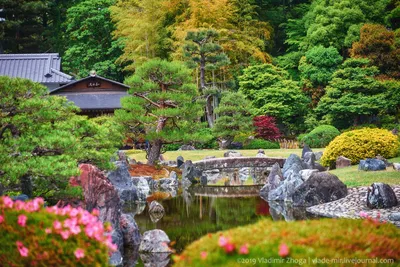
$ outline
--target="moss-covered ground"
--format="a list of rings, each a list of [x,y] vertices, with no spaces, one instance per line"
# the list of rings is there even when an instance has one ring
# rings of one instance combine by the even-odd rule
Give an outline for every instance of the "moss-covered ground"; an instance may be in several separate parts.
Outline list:
[[[344,261],[354,259],[370,260],[356,266],[376,266],[388,264],[375,264],[372,259],[391,259],[395,262],[393,266],[400,263],[400,232],[394,225],[377,223],[370,220],[330,219],[299,221],[288,223],[284,221],[275,222],[265,219],[253,224],[207,235],[187,246],[182,254],[174,256],[175,266],[279,266],[283,263],[289,263],[294,266],[302,265],[307,266],[346,266],[353,265],[348,262],[340,264],[325,264],[314,264],[313,260],[332,261],[336,259]],[[219,238],[222,236],[230,240],[229,242],[235,246],[235,250],[231,253],[226,253],[219,243]],[[248,245],[248,253],[243,249],[244,254],[239,254],[240,247]],[[281,245],[287,245],[288,251],[282,250]]]

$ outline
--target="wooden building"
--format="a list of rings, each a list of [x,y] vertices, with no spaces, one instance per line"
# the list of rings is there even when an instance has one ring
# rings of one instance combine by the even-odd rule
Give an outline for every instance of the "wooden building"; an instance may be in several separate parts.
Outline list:
[[[85,78],[70,83],[52,90],[50,90],[50,94],[64,96],[69,100],[75,103],[81,110],[81,114],[92,117],[109,114],[113,113],[115,109],[121,108],[121,98],[128,95],[129,86],[121,83],[98,76],[94,73],[91,73],[91,75]]]

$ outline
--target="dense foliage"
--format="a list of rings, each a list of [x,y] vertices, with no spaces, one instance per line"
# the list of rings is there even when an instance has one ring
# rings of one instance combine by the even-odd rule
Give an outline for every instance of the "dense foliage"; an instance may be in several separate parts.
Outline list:
[[[279,143],[265,140],[263,139],[253,139],[248,142],[248,144],[244,144],[243,149],[279,149],[280,147]]]
[[[361,160],[368,158],[373,158],[380,155],[386,158],[393,158],[398,154],[400,145],[398,137],[388,130],[373,128],[375,129],[365,128],[363,129],[350,131],[342,133],[341,135],[337,137],[327,146],[321,159],[321,163],[325,166],[335,167],[337,157],[342,156],[349,158],[352,164],[357,164]]]
[[[111,235],[111,226],[104,227],[103,223],[99,221],[95,214],[99,215],[97,210],[90,213],[80,208],[78,209],[68,207],[62,208],[55,207],[43,209],[43,199],[37,198],[31,201],[27,202],[18,201],[14,202],[8,197],[0,197],[0,240],[2,244],[0,247],[0,262],[5,266],[53,266],[57,265],[68,266],[108,266],[108,253],[116,250],[116,245],[112,244]]]
[[[309,145],[312,148],[322,148],[327,146],[336,136],[340,135],[340,133],[338,129],[330,125],[320,125],[304,136],[300,141],[305,144]]]
[[[272,266],[280,266],[290,260],[298,265],[307,265],[307,259],[324,259],[351,258],[368,259],[372,258],[387,259],[392,259],[397,263],[400,259],[400,244],[398,240],[400,236],[398,229],[392,224],[383,224],[371,219],[360,220],[348,219],[322,219],[318,220],[295,221],[290,225],[294,226],[289,228],[287,222],[281,221],[262,220],[257,223],[205,236],[186,247],[183,253],[174,257],[175,266],[240,266],[247,262],[252,265],[258,263],[257,259],[274,260],[267,265]],[[352,246],[351,250],[347,249]]]
[[[116,151],[122,140],[122,133],[116,124],[112,122],[113,118],[90,120],[83,116],[76,115],[78,108],[63,97],[49,96],[45,87],[25,79],[0,77],[0,183],[8,187],[12,187],[28,180],[28,186],[21,189],[29,196],[33,194],[44,196],[67,187],[69,177],[78,174],[78,163],[89,162],[96,164],[101,168],[111,168],[110,158]],[[33,189],[29,186],[31,180],[33,184]]]

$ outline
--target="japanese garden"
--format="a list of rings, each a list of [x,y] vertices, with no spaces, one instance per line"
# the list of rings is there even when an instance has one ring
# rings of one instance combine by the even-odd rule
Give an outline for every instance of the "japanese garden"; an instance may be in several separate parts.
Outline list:
[[[28,0],[14,1],[0,0],[0,266],[232,266],[325,265],[396,266],[400,264],[400,0]]]

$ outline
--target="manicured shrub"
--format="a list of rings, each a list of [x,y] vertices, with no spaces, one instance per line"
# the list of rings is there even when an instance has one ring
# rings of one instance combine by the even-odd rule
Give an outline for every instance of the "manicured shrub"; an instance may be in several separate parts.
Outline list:
[[[262,115],[263,116],[257,116],[253,118],[253,124],[256,129],[256,137],[259,138],[269,140],[273,140],[277,139],[281,137],[281,133],[276,125],[275,119],[274,117]]]
[[[333,167],[338,156],[344,156],[351,159],[352,164],[358,164],[360,160],[367,158],[372,158],[378,155],[378,154],[386,158],[392,158],[396,156],[398,152],[400,144],[397,136],[396,136],[387,130],[379,129],[363,128],[365,129],[355,130],[343,133],[334,139],[325,150],[322,158],[321,159],[321,163],[325,166]]]
[[[340,135],[340,131],[336,128],[334,126],[328,125],[322,125],[317,127],[309,133],[304,136],[300,141],[308,145],[312,148],[319,148],[326,147],[336,136]]]
[[[104,227],[95,215],[99,215],[97,209],[91,213],[80,208],[76,209],[71,207],[59,208],[55,206],[50,208],[43,208],[43,199],[37,198],[28,202],[17,201],[13,202],[11,198],[6,196],[0,198],[0,266],[108,266],[108,253],[115,250],[116,246],[112,243],[110,234],[111,230],[110,226]]]
[[[273,142],[261,139],[253,139],[247,144],[243,146],[243,149],[279,149],[280,147],[278,142]]]
[[[322,260],[345,259],[357,258],[362,259],[383,259],[397,263],[400,259],[400,232],[395,225],[387,223],[381,223],[373,219],[329,219],[298,221],[292,222],[289,227],[286,221],[273,221],[265,219],[253,224],[207,235],[187,246],[181,255],[174,255],[175,266],[240,266],[244,265],[251,266],[280,266],[290,262],[297,266],[323,265],[310,261],[318,259]],[[329,265],[342,265],[333,262]],[[377,266],[378,264],[371,264],[371,266]]]
[[[163,144],[163,150],[166,151],[176,151],[180,148],[182,144]]]

